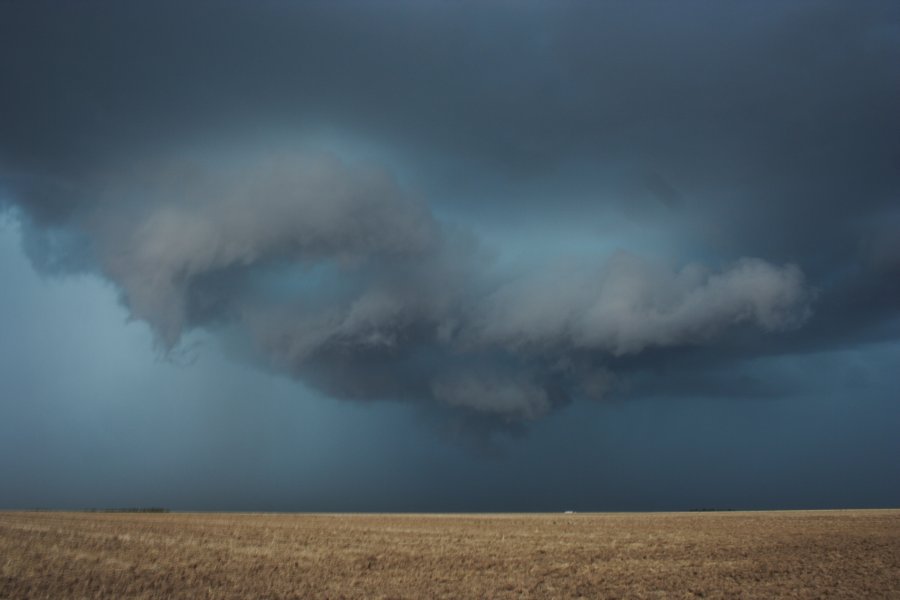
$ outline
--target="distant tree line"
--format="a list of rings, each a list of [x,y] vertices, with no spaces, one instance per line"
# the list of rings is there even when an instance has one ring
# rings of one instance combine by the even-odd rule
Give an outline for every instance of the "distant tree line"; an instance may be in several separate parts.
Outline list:
[[[171,511],[167,508],[157,507],[127,507],[125,508],[92,508],[84,509],[83,512],[115,513],[167,513]]]

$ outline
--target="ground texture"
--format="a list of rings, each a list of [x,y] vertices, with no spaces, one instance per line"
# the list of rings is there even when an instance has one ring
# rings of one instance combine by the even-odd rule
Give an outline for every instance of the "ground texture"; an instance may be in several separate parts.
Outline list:
[[[900,598],[900,511],[855,511],[533,515],[363,515],[0,513],[0,598],[604,598],[771,597]]]

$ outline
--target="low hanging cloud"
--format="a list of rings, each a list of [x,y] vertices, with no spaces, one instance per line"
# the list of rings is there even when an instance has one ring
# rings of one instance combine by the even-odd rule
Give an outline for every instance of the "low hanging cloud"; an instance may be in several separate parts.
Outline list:
[[[604,367],[559,366],[570,354],[588,352],[609,356],[636,355],[649,348],[715,344],[716,338],[741,325],[774,332],[799,326],[809,313],[810,292],[798,267],[745,258],[716,272],[695,263],[675,269],[620,250],[610,257],[586,257],[578,266],[536,266],[510,279],[474,235],[436,219],[425,200],[410,194],[386,169],[346,162],[330,154],[288,153],[243,159],[226,167],[188,161],[147,161],[80,184],[83,195],[96,199],[76,209],[60,226],[86,238],[96,269],[115,284],[132,316],[151,325],[163,349],[171,350],[188,331],[199,328],[237,330],[256,356],[274,369],[302,379],[334,395],[364,400],[395,399],[431,402],[511,420],[535,419],[576,395],[602,396],[608,386],[596,384],[608,374]]]
[[[874,1],[755,6],[730,3],[671,5],[650,12],[634,4],[528,2],[524,5],[410,2],[347,8],[330,2],[227,3],[210,19],[206,2],[86,2],[0,3],[0,183],[5,201],[21,218],[25,252],[45,272],[92,271],[114,283],[131,315],[151,326],[163,351],[171,352],[191,330],[221,331],[249,360],[343,398],[401,400],[445,407],[474,419],[519,421],[537,418],[576,397],[607,398],[634,378],[653,393],[730,395],[743,384],[726,381],[746,359],[845,347],[898,337],[897,225],[900,14],[895,3]]]
[[[541,416],[548,412],[552,406],[547,390],[533,382],[499,378],[485,378],[472,375],[471,374],[437,380],[431,388],[436,400],[451,406],[471,409],[480,412],[506,415],[518,418],[533,419]]]
[[[811,296],[801,271],[794,265],[775,266],[758,259],[743,259],[717,273],[695,263],[673,270],[620,251],[599,268],[531,274],[501,287],[487,298],[471,335],[481,343],[497,344],[509,347],[556,346],[596,349],[618,356],[638,353],[647,348],[706,343],[728,327],[747,322],[769,331],[789,329],[802,323],[809,314],[808,302]]]
[[[100,188],[108,200],[84,219],[96,243],[102,271],[119,285],[134,316],[151,323],[166,347],[173,347],[186,327],[192,326],[192,300],[223,306],[231,304],[231,292],[213,290],[202,284],[202,279],[231,271],[245,276],[257,268],[280,263],[313,264],[325,261],[346,265],[429,254],[436,243],[436,224],[422,205],[406,195],[387,173],[374,169],[350,169],[334,156],[282,156],[216,173],[197,167],[176,165],[155,167],[151,173],[141,170],[138,185],[119,184]],[[135,197],[146,198],[139,210],[120,214],[117,201]]]

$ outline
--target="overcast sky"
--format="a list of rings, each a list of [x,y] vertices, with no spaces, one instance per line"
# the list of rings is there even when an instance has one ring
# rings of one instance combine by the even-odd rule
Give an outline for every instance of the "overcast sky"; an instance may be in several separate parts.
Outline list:
[[[0,2],[0,506],[14,508],[150,506],[200,510],[614,510],[892,506],[900,504],[900,46],[900,9],[895,2],[284,2]]]

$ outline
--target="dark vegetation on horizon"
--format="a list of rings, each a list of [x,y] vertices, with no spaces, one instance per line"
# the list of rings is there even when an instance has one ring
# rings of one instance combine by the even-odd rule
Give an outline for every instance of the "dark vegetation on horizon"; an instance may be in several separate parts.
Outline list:
[[[84,509],[84,512],[116,513],[167,513],[171,511],[167,508],[157,507],[147,507],[143,508],[137,507],[127,507],[123,508],[92,508]]]

